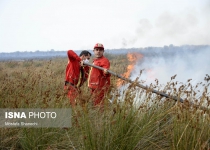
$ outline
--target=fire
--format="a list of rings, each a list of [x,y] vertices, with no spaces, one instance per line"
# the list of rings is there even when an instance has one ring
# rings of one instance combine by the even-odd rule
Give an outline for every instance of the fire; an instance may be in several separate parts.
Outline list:
[[[122,75],[123,77],[128,78],[130,77],[131,73],[132,72],[137,61],[143,58],[143,55],[138,53],[128,53],[127,56],[128,60],[130,63],[127,67],[127,71]],[[117,83],[117,87],[119,87],[125,82],[123,80],[119,79],[118,79]]]

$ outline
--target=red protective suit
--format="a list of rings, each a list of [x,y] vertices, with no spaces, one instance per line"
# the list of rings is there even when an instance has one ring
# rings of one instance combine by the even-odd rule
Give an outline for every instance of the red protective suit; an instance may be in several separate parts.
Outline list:
[[[68,96],[70,100],[70,104],[71,102],[72,106],[74,106],[76,102],[75,101],[76,98],[80,92],[79,87],[81,87],[83,83],[87,80],[89,71],[89,67],[87,66],[81,67],[80,64],[81,58],[72,50],[68,50],[67,54],[68,56],[69,61],[66,68],[65,87],[65,89],[67,84],[68,86]]]
[[[105,95],[107,91],[110,86],[110,74],[105,74],[104,71],[97,69],[92,67],[89,74],[88,85],[88,86],[91,90],[91,93],[93,97],[93,101],[94,105],[103,105],[104,101],[103,102],[104,95]],[[110,63],[108,59],[106,57],[102,56],[102,57],[94,59],[93,62],[94,65],[102,67],[108,69],[110,68]]]

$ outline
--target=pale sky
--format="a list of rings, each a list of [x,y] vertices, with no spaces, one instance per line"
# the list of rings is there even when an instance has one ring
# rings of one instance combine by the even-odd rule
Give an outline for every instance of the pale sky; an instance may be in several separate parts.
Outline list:
[[[75,50],[92,49],[97,42],[104,44],[105,49],[126,48],[134,48],[153,46],[157,46],[161,47],[172,44],[178,46],[187,44],[194,45],[210,44],[210,0],[0,0],[0,52],[29,51],[34,51],[39,50],[44,51],[53,49],[56,50],[67,50],[71,49]]]

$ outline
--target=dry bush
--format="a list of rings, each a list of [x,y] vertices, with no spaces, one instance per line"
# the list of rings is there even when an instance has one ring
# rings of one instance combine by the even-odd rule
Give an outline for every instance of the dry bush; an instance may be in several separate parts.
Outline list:
[[[38,129],[28,128],[15,128],[11,129],[7,128],[1,128],[0,145],[0,149],[209,149],[210,144],[209,139],[210,132],[209,123],[209,114],[208,110],[203,110],[201,106],[206,106],[205,104],[209,103],[209,95],[208,90],[201,91],[201,96],[197,98],[200,102],[195,106],[190,103],[195,97],[197,90],[193,88],[187,83],[180,87],[179,89],[175,89],[175,84],[172,79],[165,87],[165,91],[174,96],[185,96],[186,100],[184,104],[176,102],[171,99],[167,99],[135,86],[135,83],[127,85],[124,90],[119,91],[116,85],[117,78],[112,75],[110,93],[106,94],[104,111],[92,107],[90,91],[87,87],[87,83],[81,88],[82,94],[77,98],[78,104],[73,110],[72,119],[72,128],[67,129],[53,128],[55,129],[42,128]],[[56,58],[51,60],[35,60],[27,62],[0,62],[0,67],[3,71],[0,71],[0,108],[65,108],[71,107],[65,92],[63,89],[65,76],[65,69],[67,62],[67,58]],[[110,56],[111,70],[119,74],[123,74],[126,70],[126,68],[129,63],[125,54],[118,56]],[[152,88],[158,87],[158,85],[151,85]],[[205,85],[207,89],[209,85]]]

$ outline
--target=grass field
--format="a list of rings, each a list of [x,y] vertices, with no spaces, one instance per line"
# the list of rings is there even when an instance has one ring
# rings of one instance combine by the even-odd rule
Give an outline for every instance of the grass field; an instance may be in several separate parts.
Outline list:
[[[186,100],[184,104],[170,99],[166,99],[136,87],[135,84],[129,84],[127,88],[120,92],[117,87],[117,78],[112,75],[110,93],[106,94],[104,111],[101,111],[97,108],[93,108],[91,104],[91,97],[86,83],[81,89],[83,92],[77,100],[78,104],[72,111],[72,128],[0,128],[0,149],[5,150],[10,149],[19,150],[49,150],[66,149],[103,150],[136,150],[140,149],[149,150],[161,149],[182,150],[210,150],[210,119],[208,110],[200,109],[201,105],[207,107],[210,103],[208,85],[205,86],[201,95],[196,99],[193,87],[187,91],[183,88],[190,85],[183,85],[183,87],[173,91],[168,94],[179,96],[185,96]],[[42,60],[14,61],[0,62],[0,108],[71,108],[70,103],[63,88],[64,84],[65,70],[67,59],[63,58],[56,58],[49,60]],[[111,63],[111,70],[119,74],[126,72],[126,69],[129,64],[126,55],[112,56],[114,55],[107,55]],[[189,102],[193,97],[197,101],[196,106],[191,106]],[[173,88],[174,83],[173,78],[165,88]]]

